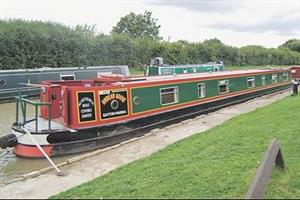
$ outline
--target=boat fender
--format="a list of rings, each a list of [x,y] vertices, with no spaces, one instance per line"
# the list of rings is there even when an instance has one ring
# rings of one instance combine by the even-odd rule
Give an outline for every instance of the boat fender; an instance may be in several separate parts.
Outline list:
[[[13,147],[17,145],[17,138],[15,134],[10,134],[0,137],[0,146],[3,150],[4,149],[8,147]]]

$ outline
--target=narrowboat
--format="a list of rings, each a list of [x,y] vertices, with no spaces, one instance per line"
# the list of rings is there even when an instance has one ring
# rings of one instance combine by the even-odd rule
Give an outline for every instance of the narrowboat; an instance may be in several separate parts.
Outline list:
[[[294,81],[298,82],[299,85],[300,83],[300,66],[292,66],[291,68],[290,66],[291,72],[291,77]]]
[[[160,76],[130,77],[119,75],[103,75],[89,80],[43,81],[41,85],[40,102],[29,100],[22,96],[17,97],[16,108],[16,121],[12,126],[12,133],[0,138],[0,144],[1,148],[13,147],[13,152],[18,156],[35,158],[43,156],[33,142],[32,135],[48,156],[57,156],[91,150],[105,147],[119,143],[132,137],[137,137],[139,133],[123,132],[124,129],[132,127],[142,127],[149,122],[154,123],[163,119],[187,114],[187,113],[220,105],[228,105],[232,102],[282,90],[291,86],[291,76],[290,69],[263,69],[257,70],[222,71],[211,73],[198,73]],[[27,103],[36,106],[35,119],[27,119],[26,110]],[[30,135],[24,131],[24,127],[30,131]],[[40,107],[40,113],[38,113],[38,107]]]
[[[222,61],[212,62],[201,64],[193,64],[177,65],[173,65],[163,64],[163,58],[159,57],[155,57],[150,60],[150,64],[147,69],[146,74],[150,76],[163,75],[181,74],[192,73],[213,72],[221,71],[225,71],[225,67]]]
[[[18,85],[18,83],[29,83],[38,84],[45,80],[72,80],[89,79],[102,73],[122,74],[123,75],[128,76],[129,74],[128,66],[91,66],[89,67],[78,67],[56,68],[43,68],[31,69],[9,70],[0,70],[0,101],[10,100],[14,98],[14,96],[18,95],[18,91],[22,92],[22,94],[27,95],[34,96],[39,95],[40,91],[38,87],[27,87],[24,85]]]

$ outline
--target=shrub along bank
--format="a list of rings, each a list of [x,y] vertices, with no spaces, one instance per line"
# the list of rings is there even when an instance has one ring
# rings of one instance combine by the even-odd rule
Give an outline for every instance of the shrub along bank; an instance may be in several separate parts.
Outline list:
[[[153,39],[146,37],[131,38],[130,35],[117,33],[105,34],[97,33],[95,26],[84,25],[84,26],[69,27],[59,23],[50,22],[15,20],[0,20],[0,69],[19,69],[49,67],[65,67],[111,65],[127,65],[131,67],[139,67],[148,65],[151,57],[159,56],[164,58],[165,63],[174,64],[196,64],[214,61],[221,60],[227,65],[236,65],[240,66],[253,65],[289,65],[300,64],[299,40],[288,40],[292,42],[284,44],[277,48],[266,48],[262,46],[250,45],[239,48],[226,45],[216,38],[203,41],[204,42],[190,42],[183,40],[172,42],[159,39]]]

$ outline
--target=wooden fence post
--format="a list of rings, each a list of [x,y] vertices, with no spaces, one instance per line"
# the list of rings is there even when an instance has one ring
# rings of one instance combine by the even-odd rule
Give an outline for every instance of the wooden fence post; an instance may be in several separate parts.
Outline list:
[[[285,166],[285,165],[280,147],[280,143],[277,139],[273,139],[270,144],[267,150],[263,160],[260,164],[259,168],[257,170],[256,174],[248,191],[246,197],[246,199],[262,199],[266,189],[266,187],[272,174],[272,171],[274,164],[278,167],[284,170]]]

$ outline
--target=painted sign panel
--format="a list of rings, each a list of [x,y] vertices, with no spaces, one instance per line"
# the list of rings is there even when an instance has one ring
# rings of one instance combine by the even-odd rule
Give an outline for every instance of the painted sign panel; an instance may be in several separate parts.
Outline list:
[[[167,75],[174,74],[174,68],[161,67],[160,69],[161,71],[161,75]]]
[[[101,119],[105,119],[128,115],[128,108],[127,101],[128,103],[127,94],[127,90],[125,89],[120,89],[118,90],[113,90],[101,91],[99,92],[100,100],[101,115]]]
[[[95,104],[94,93],[92,92],[78,92],[77,94],[78,104],[79,120],[80,122],[84,122],[95,121],[96,117],[95,112]]]

